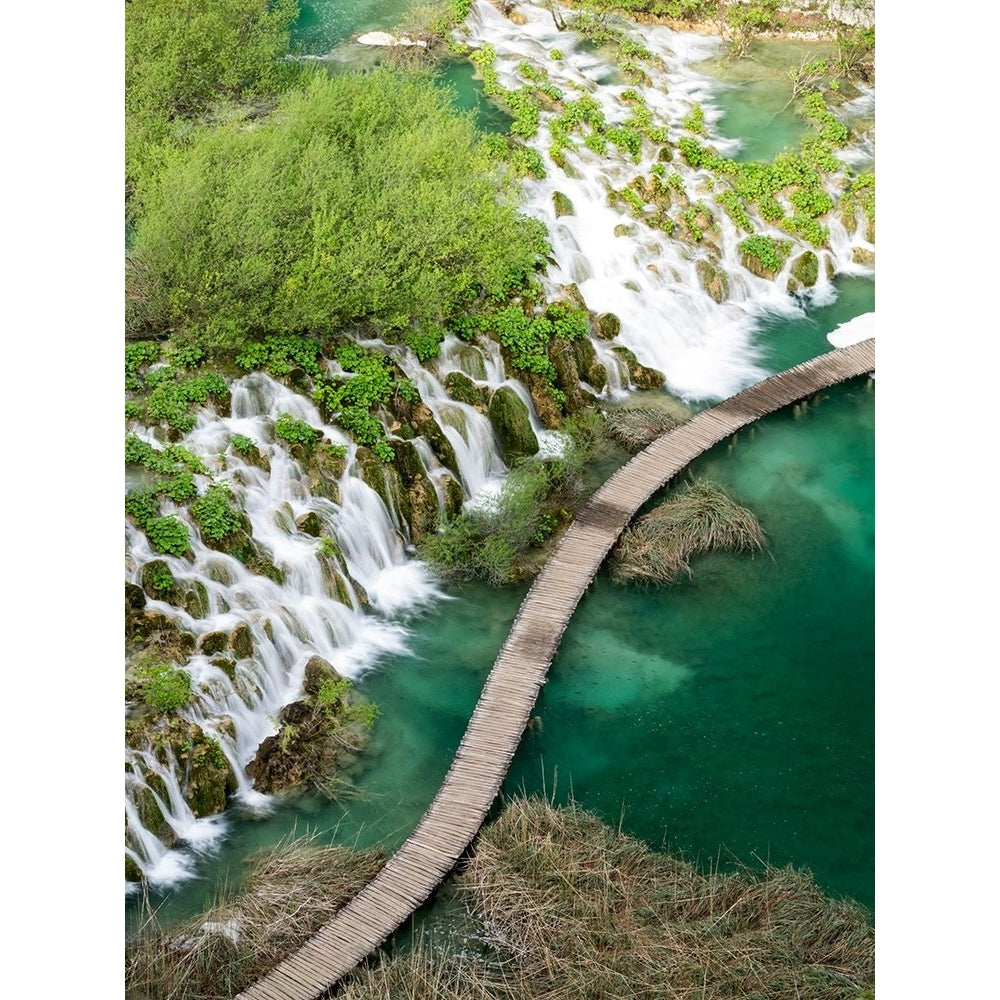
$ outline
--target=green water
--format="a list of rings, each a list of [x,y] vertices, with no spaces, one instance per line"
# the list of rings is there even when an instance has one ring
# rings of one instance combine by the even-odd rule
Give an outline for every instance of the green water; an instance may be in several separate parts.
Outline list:
[[[770,371],[777,372],[833,349],[826,336],[838,326],[855,317],[875,310],[875,281],[865,277],[839,276],[833,282],[837,296],[835,302],[822,306],[812,306],[795,318],[780,316],[765,317],[759,325],[758,340],[765,348],[760,362]]]
[[[796,148],[810,126],[790,108],[791,84],[788,74],[798,69],[802,63],[833,56],[830,43],[760,40],[754,44],[752,57],[731,62],[724,59],[712,59],[697,67],[726,85],[714,98],[724,112],[717,129],[726,137],[741,139],[742,145],[733,158],[742,161],[769,160],[779,153]]]
[[[292,33],[293,46],[298,51],[313,54],[324,54],[352,35],[374,30],[390,30],[403,20],[408,11],[422,5],[416,0],[310,0],[299,0],[300,14]]]
[[[512,117],[487,98],[482,91],[481,81],[474,78],[475,68],[467,61],[456,60],[445,63],[437,73],[435,78],[441,85],[450,87],[454,94],[453,104],[458,110],[474,112],[475,122],[480,131],[505,134],[509,129],[513,121]]]
[[[695,562],[693,579],[665,589],[621,588],[600,576],[571,623],[536,707],[542,726],[529,733],[515,758],[505,791],[556,792],[560,803],[570,796],[636,836],[707,863],[715,859],[808,866],[827,891],[874,906],[874,434],[874,394],[862,383],[832,390],[799,419],[785,411],[742,434],[732,452],[722,444],[692,465],[691,474],[720,483],[756,512],[769,539],[768,552],[754,556],[711,556]]]

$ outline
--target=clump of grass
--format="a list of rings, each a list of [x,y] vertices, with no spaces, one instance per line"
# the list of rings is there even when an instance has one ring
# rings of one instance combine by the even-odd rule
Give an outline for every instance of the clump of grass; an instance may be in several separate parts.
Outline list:
[[[148,915],[141,930],[126,944],[125,1000],[223,1000],[245,989],[296,950],[358,892],[376,874],[384,860],[378,851],[356,852],[343,847],[317,845],[313,836],[283,843],[251,860],[251,870],[240,892],[180,926],[160,929],[154,912]]]
[[[658,437],[677,426],[679,421],[662,410],[639,407],[624,407],[603,410],[602,414],[610,436],[626,449],[636,452],[645,447]]]
[[[767,997],[771,1000],[853,1000],[874,981],[874,932],[866,912],[859,905],[831,900],[821,893],[809,873],[788,868],[705,874],[678,858],[653,852],[644,843],[619,833],[594,816],[574,807],[556,809],[542,799],[519,799],[508,803],[496,822],[484,830],[458,882],[469,892],[471,912],[481,921],[494,947],[514,964],[510,990],[494,995],[525,998],[578,997]]]
[[[641,518],[625,530],[611,554],[610,567],[612,578],[619,583],[646,582],[660,584],[673,584],[682,573],[691,574],[689,560],[698,555],[715,551],[739,552],[761,550],[766,544],[764,533],[755,515],[738,503],[714,483],[698,482],[685,488]]]

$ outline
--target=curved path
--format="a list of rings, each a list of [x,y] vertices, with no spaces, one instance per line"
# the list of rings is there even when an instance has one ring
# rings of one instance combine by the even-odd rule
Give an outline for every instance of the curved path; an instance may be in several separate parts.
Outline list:
[[[315,1000],[389,937],[433,893],[471,843],[499,791],[563,633],[577,605],[618,536],[643,503],[701,453],[761,417],[840,382],[874,371],[874,339],[829,353],[764,380],[706,410],[656,440],[603,483],[566,532],[528,592],[488,678],[452,764],[434,800],[410,837],[387,862],[375,878],[306,944],[236,999],[241,1000]]]

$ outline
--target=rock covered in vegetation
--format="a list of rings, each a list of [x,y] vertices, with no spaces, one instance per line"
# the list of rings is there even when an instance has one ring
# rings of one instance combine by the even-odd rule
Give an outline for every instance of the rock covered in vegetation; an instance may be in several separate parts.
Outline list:
[[[485,410],[483,391],[463,372],[457,370],[448,373],[444,381],[444,387],[452,399],[472,406],[481,411]]]
[[[629,375],[630,380],[635,387],[642,389],[658,389],[664,385],[665,377],[663,373],[655,369],[642,365],[631,350],[623,346],[616,346],[612,348],[613,352],[625,362]]]
[[[607,384],[608,375],[605,366],[598,361],[596,351],[592,342],[589,338],[584,337],[572,342],[572,347],[578,371],[583,380],[599,392],[603,390]]]
[[[489,405],[488,415],[498,440],[504,460],[510,466],[519,459],[538,453],[539,444],[531,424],[530,416],[527,406],[514,390],[507,386],[502,386],[494,392]]]
[[[605,340],[613,340],[619,335],[621,326],[619,317],[613,313],[602,313],[596,317],[594,325],[594,334],[598,337]]]
[[[712,297],[714,301],[721,304],[729,295],[729,283],[727,274],[718,264],[717,260],[701,259],[696,262],[696,271],[702,287],[707,294]]]
[[[339,762],[363,746],[363,727],[352,724],[349,702],[350,683],[322,658],[314,655],[306,665],[302,698],[283,707],[278,718],[280,731],[262,741],[246,770],[258,790],[270,794],[311,786],[327,787]]]
[[[803,288],[810,288],[814,286],[819,277],[819,259],[813,251],[805,251],[794,259],[791,266],[788,290],[793,292]]]
[[[569,197],[559,190],[553,193],[553,202],[556,216],[559,217],[575,214],[572,202]]]

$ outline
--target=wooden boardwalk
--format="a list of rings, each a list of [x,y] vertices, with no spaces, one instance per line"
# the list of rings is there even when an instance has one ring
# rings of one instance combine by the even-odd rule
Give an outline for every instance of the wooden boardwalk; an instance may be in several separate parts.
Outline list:
[[[412,834],[375,878],[306,944],[242,994],[236,1000],[311,1000],[320,996],[388,938],[434,892],[472,842],[499,791],[562,636],[577,605],[615,541],[638,509],[659,489],[700,454],[757,419],[833,385],[874,371],[874,339],[829,353],[759,382],[705,411],[657,439],[605,482],[569,527],[526,596],[488,678],[452,764],[434,800]]]

